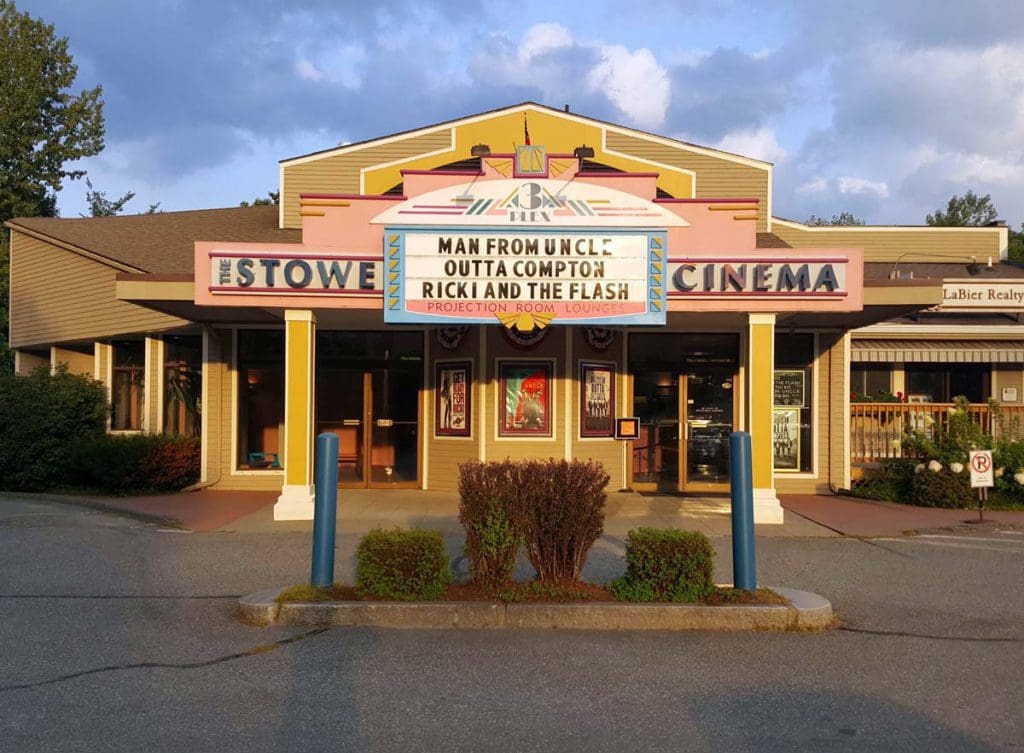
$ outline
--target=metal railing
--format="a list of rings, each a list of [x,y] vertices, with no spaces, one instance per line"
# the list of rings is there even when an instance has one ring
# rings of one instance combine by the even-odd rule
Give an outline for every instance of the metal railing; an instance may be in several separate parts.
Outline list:
[[[938,427],[945,428],[955,407],[952,403],[922,403],[918,404],[851,402],[850,442],[851,464],[875,463],[886,459],[903,457],[903,442],[906,432],[915,430],[930,434]],[[969,414],[987,434],[1024,439],[1024,406],[999,406],[998,415],[994,416],[988,405],[979,404],[969,406]]]

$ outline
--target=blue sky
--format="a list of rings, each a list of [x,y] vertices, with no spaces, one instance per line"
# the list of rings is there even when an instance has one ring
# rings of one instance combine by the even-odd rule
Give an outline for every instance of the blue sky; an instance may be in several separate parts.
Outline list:
[[[137,191],[128,211],[144,211],[151,202],[169,210],[235,205],[277,187],[277,159],[530,100],[720,148],[775,162],[775,214],[797,219],[849,210],[873,223],[919,223],[953,194],[971,189],[991,195],[1002,217],[1018,227],[1024,216],[1024,4],[1018,0],[863,0],[857,3],[822,0],[615,3],[496,2],[468,3],[239,0],[20,0],[18,7],[55,25],[59,34],[69,37],[82,86],[103,85],[108,143],[104,153],[83,163],[96,187],[112,196]],[[71,181],[58,196],[63,216],[84,212],[85,183]]]

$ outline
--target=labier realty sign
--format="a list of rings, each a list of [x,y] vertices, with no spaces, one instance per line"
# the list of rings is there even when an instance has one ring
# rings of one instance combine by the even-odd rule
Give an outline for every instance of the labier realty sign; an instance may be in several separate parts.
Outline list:
[[[386,264],[385,321],[393,323],[494,323],[499,315],[528,313],[548,317],[552,324],[657,325],[666,323],[666,232],[657,230],[603,228],[592,232],[568,229],[442,228],[385,228],[385,260]]]
[[[1020,311],[1024,310],[1024,280],[1004,281],[1000,282],[983,280],[946,280],[943,285],[943,300],[939,310],[989,310]]]

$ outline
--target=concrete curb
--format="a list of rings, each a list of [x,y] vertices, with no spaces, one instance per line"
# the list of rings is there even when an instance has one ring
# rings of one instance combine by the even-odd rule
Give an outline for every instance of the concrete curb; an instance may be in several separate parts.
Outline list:
[[[828,629],[835,624],[831,602],[816,594],[789,588],[772,588],[789,601],[789,605],[752,605],[706,606],[681,604],[575,603],[419,602],[375,602],[371,601],[292,603],[277,604],[276,599],[281,590],[266,590],[242,598],[239,602],[239,617],[252,624],[322,625],[433,629],[444,628],[474,629],[495,628],[602,630],[715,630],[719,631],[786,630],[812,631]]]

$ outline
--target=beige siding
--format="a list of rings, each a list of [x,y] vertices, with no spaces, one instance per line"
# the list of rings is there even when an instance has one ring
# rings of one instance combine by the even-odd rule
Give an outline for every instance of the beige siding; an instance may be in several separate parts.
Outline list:
[[[446,127],[435,131],[375,146],[369,145],[365,148],[335,156],[329,156],[283,167],[282,196],[284,227],[300,229],[299,194],[322,192],[360,194],[360,169],[410,158],[451,146],[451,128]]]
[[[768,230],[770,170],[687,150],[683,147],[675,147],[641,138],[609,131],[606,136],[608,148],[642,159],[696,172],[696,198],[758,198],[760,203],[758,212],[757,231],[764,232]]]
[[[52,350],[52,360],[55,365],[63,365],[67,367],[69,373],[74,374],[83,374],[93,377],[95,361],[93,351],[88,353],[62,348],[54,347]]]
[[[1024,372],[1019,365],[1002,364],[993,368],[993,388],[992,397],[1002,403],[1009,405],[1020,405],[1024,400]],[[1004,388],[1011,388],[1016,390],[1016,400],[1003,400],[1002,392]]]
[[[1000,258],[1002,231],[998,228],[945,228],[915,229],[885,228],[853,229],[831,228],[824,230],[802,228],[776,221],[772,226],[772,232],[794,247],[845,247],[864,248],[866,261],[887,262],[970,262],[973,255],[982,264],[991,256],[995,262]]]
[[[182,325],[184,321],[129,303],[117,300],[115,290],[116,269],[12,230],[11,257],[11,346],[18,347],[81,340],[91,340],[125,334],[166,329]]]
[[[50,359],[43,355],[22,350],[17,352],[17,373],[20,377],[30,375],[37,367],[50,367]]]
[[[478,459],[480,450],[480,416],[482,393],[479,383],[481,361],[478,346],[478,332],[472,328],[454,350],[445,349],[437,341],[434,329],[428,332],[429,344],[429,367],[424,396],[424,420],[423,424],[427,445],[427,485],[430,490],[457,491],[459,464],[468,460]],[[434,430],[436,411],[436,367],[437,361],[465,360],[472,361],[473,375],[471,398],[471,434],[470,438],[454,437],[434,437]]]

